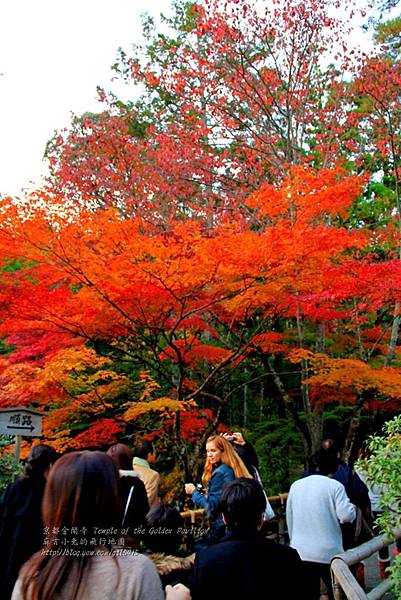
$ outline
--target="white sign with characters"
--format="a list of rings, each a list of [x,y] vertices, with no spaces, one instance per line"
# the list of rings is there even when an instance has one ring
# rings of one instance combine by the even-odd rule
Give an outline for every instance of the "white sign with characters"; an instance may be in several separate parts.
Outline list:
[[[12,408],[8,409],[0,409],[0,434],[6,435],[23,436],[37,436],[41,435],[42,425],[42,413],[39,412],[32,409],[22,408]]]

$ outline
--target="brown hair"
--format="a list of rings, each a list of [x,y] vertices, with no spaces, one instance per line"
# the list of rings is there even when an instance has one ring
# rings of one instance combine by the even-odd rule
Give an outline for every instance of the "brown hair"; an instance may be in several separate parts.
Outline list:
[[[236,478],[241,477],[252,479],[252,476],[247,469],[244,463],[232,446],[231,443],[221,436],[217,435],[212,435],[207,439],[206,444],[210,442],[215,442],[216,446],[222,453],[221,462],[229,466],[233,469]],[[212,475],[212,465],[207,457],[202,477],[202,481],[204,485],[207,485]]]
[[[113,461],[119,469],[128,470],[132,470],[132,462],[133,456],[131,451],[127,445],[121,443],[117,443],[109,448],[106,454],[111,457]]]
[[[77,596],[90,557],[84,553],[78,556],[52,555],[52,551],[58,550],[58,539],[62,536],[66,543],[63,547],[77,550],[75,528],[79,528],[79,538],[85,538],[89,541],[94,536],[95,528],[104,529],[118,527],[119,504],[118,485],[118,471],[113,461],[103,452],[82,451],[64,455],[54,465],[47,480],[42,508],[44,525],[48,534],[48,543],[45,547],[45,552],[38,552],[26,563],[21,572],[23,597],[28,600],[51,600],[67,582],[72,585],[70,599],[74,600]]]

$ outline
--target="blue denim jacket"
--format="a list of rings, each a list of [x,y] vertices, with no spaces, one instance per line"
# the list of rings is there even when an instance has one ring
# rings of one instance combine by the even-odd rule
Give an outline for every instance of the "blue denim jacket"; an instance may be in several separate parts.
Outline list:
[[[223,488],[226,483],[235,479],[235,476],[232,468],[222,462],[219,466],[214,469],[208,485],[207,496],[205,496],[197,490],[193,492],[192,499],[197,506],[205,509],[209,518],[211,527],[217,528],[224,525],[220,510],[220,496]]]

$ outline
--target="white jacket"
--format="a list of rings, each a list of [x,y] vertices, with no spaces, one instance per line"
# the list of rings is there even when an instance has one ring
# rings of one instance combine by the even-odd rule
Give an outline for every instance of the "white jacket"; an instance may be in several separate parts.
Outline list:
[[[302,560],[321,563],[330,563],[331,558],[338,553],[343,552],[342,537],[340,523],[352,522],[356,516],[355,506],[350,502],[346,494],[343,484],[326,476],[318,474],[313,474],[298,480],[291,486],[287,502],[286,515],[291,547],[297,550]]]

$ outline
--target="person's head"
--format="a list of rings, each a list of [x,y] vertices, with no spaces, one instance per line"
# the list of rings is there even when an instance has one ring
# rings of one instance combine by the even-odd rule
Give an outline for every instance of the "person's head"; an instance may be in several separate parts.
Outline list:
[[[66,582],[71,582],[72,588],[68,598],[75,599],[89,558],[82,550],[88,550],[88,547],[76,546],[76,538],[89,540],[93,538],[97,539],[97,545],[104,544],[99,536],[99,530],[118,528],[120,506],[118,488],[118,470],[112,459],[103,452],[80,451],[64,455],[56,462],[50,472],[46,485],[42,508],[44,526],[48,531],[49,542],[46,546],[47,554],[37,553],[23,566],[22,577],[23,598],[38,598],[45,600],[51,600]],[[53,550],[58,550],[57,540],[61,535],[67,544],[63,548],[69,548],[75,551],[74,556],[50,555]]]
[[[184,522],[178,510],[169,504],[162,504],[154,506],[147,514],[146,519],[147,525],[146,544],[149,550],[153,552],[161,552],[167,554],[174,554],[178,550],[183,538],[182,534]]]
[[[213,469],[220,464],[224,463],[232,468],[236,477],[252,477],[249,473],[240,457],[231,444],[224,437],[217,435],[212,435],[207,439],[206,446],[206,461],[202,480],[206,485],[211,477]]]
[[[57,452],[50,446],[43,444],[38,444],[31,449],[25,467],[25,475],[30,478],[41,477],[47,477],[48,474],[51,467],[56,461],[58,457]]]
[[[46,485],[43,503],[43,524],[51,529],[65,527],[69,529],[85,527],[89,532],[96,527],[101,528],[115,527],[118,523],[119,503],[118,480],[118,470],[112,459],[102,452],[96,451],[83,451],[66,454],[57,461],[51,471]]]
[[[312,462],[317,465],[317,470],[323,475],[334,475],[338,467],[338,456],[336,451],[332,449],[325,450],[321,448],[313,457]]]
[[[253,479],[250,479],[241,477],[226,484],[222,491],[220,499],[220,504],[224,520],[228,528],[232,531],[242,533],[247,533],[256,532],[261,526],[266,505],[266,500],[261,485]]]
[[[338,457],[340,460],[341,454],[340,449],[338,444],[334,439],[330,438],[326,438],[322,440],[321,444],[321,448],[324,450],[329,450],[335,453]]]
[[[131,450],[124,444],[118,443],[113,445],[108,449],[106,454],[112,459],[119,469],[126,470],[132,470],[132,458],[133,458]]]
[[[137,442],[135,449],[135,456],[145,460],[149,463],[154,462],[155,458],[155,453],[153,444],[150,440],[142,439]]]

